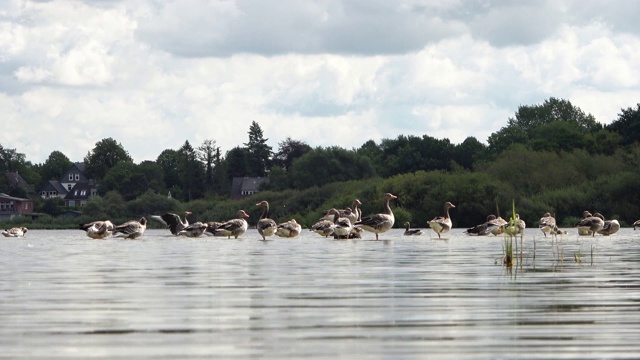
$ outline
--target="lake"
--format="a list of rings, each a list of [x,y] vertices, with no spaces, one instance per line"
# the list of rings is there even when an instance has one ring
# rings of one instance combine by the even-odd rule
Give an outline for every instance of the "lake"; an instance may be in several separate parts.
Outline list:
[[[502,358],[640,358],[640,232],[625,227],[612,237],[578,237],[575,228],[559,238],[557,247],[537,229],[527,229],[522,248],[522,263],[509,269],[501,265],[503,237],[467,237],[461,229],[454,229],[441,241],[430,230],[418,237],[405,237],[401,228],[382,234],[379,242],[371,232],[356,240],[329,240],[307,230],[297,239],[272,237],[264,243],[254,228],[239,239],[204,237],[194,239],[171,236],[168,230],[148,230],[139,240],[92,240],[79,230],[31,230],[25,238],[0,238],[0,358],[17,359],[52,358],[75,359],[184,359],[235,358],[286,359],[317,358],[384,359],[445,358],[455,359]]]

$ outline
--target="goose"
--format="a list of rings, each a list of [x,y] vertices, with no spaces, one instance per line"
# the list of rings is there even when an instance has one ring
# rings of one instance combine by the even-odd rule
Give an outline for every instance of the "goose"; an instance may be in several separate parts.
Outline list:
[[[317,233],[322,236],[327,237],[333,234],[335,226],[334,222],[331,220],[329,220],[321,218],[321,219],[309,228],[309,230]]]
[[[602,229],[604,225],[604,218],[600,213],[595,213],[595,214],[588,216],[584,218],[575,225],[579,229],[579,233],[586,233],[586,230],[588,230],[593,238],[598,230]]]
[[[301,225],[297,223],[296,219],[292,219],[288,221],[277,225],[276,235],[283,237],[290,238],[295,237],[299,235],[302,229]]]
[[[227,221],[219,225],[214,231],[214,236],[226,236],[230,239],[231,235],[232,236],[237,239],[237,238],[245,233],[248,227],[248,224],[245,218],[249,218],[249,215],[243,210],[238,210],[236,214],[236,218]]]
[[[558,233],[557,232],[556,220],[555,219],[549,212],[546,212],[540,220],[539,227],[540,229],[543,233],[546,238],[547,234],[547,233],[554,234]]]
[[[493,224],[494,222],[496,226],[492,227],[490,231],[493,235],[497,236],[503,234],[508,224],[508,222],[500,216],[497,216],[495,220],[493,220]]]
[[[212,222],[207,222],[207,227],[205,230],[205,234],[210,235],[215,235],[215,231],[219,226],[223,224],[223,222],[222,222],[210,221]]]
[[[184,220],[181,219],[179,215],[172,213],[167,213],[160,215],[151,215],[150,218],[160,223],[169,228],[172,234],[176,235],[186,227],[190,225],[188,221],[187,216],[192,213],[189,211],[184,211]]]
[[[6,237],[24,237],[28,230],[26,227],[12,227],[14,228],[9,228],[2,231],[2,235]]]
[[[618,221],[614,219],[612,220],[608,220],[604,221],[603,227],[601,229],[597,230],[598,233],[605,236],[609,236],[613,234],[614,234],[620,230],[620,225]]]
[[[376,236],[376,240],[379,240],[379,234],[387,231],[393,227],[395,220],[395,218],[389,204],[390,200],[398,198],[397,196],[387,192],[383,197],[384,208],[384,212],[377,214],[364,217],[360,220],[355,222],[354,226],[359,227],[370,232],[374,232]]]
[[[267,236],[272,236],[276,232],[277,226],[276,222],[272,219],[268,218],[269,208],[269,203],[266,201],[262,201],[258,203],[257,202],[256,206],[262,206],[263,210],[262,214],[256,226],[257,230],[265,241]]]
[[[496,216],[492,214],[487,216],[485,223],[483,223],[467,229],[465,232],[468,235],[481,236],[485,236],[492,233],[494,228],[500,228],[499,222],[496,222]]]
[[[526,227],[526,222],[520,218],[519,214],[516,213],[515,218],[515,225],[514,223],[512,227],[509,223],[505,229],[505,230],[509,235],[516,236],[517,236],[519,233],[522,240]]]
[[[635,231],[637,227],[640,227],[640,220],[638,220],[633,223],[633,225]]]
[[[93,239],[104,239],[112,235],[113,229],[114,231],[115,226],[112,222],[108,220],[102,221],[95,221],[88,223],[84,224],[80,224],[80,229],[85,231],[87,236]]]
[[[581,226],[575,225],[578,226],[578,232],[579,236],[587,236],[592,235],[592,231],[590,230],[589,226]],[[582,219],[581,221],[589,217],[593,216],[590,212],[585,210],[582,214]]]
[[[423,234],[422,230],[418,229],[410,229],[410,221],[409,223],[408,221],[404,223],[405,227],[405,230],[404,235],[409,236],[414,236],[421,235]]]
[[[208,227],[208,224],[200,222],[195,222],[185,227],[176,234],[176,235],[180,236],[193,237],[200,237],[205,231]]]
[[[143,235],[146,229],[147,221],[146,217],[143,217],[137,221],[133,220],[129,221],[115,227],[112,234],[115,237],[121,237],[127,239],[135,239]]]
[[[327,212],[327,216],[333,215],[333,221],[335,226],[334,229],[334,239],[344,239],[348,238],[351,232],[353,226],[349,218],[340,216],[340,211],[334,208],[332,208]]]
[[[452,222],[449,213],[449,209],[456,207],[450,202],[444,202],[444,216],[440,216],[436,217],[428,222],[428,224],[437,234],[439,238],[442,233],[446,233],[450,230],[452,226]]]

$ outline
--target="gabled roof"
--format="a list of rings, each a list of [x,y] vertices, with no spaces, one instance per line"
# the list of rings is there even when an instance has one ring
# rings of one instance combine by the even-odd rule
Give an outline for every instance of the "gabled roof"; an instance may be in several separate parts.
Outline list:
[[[9,184],[11,187],[15,187],[23,189],[28,193],[33,193],[33,188],[20,176],[18,172],[6,172],[6,174]]]
[[[11,196],[5,193],[0,193],[0,198],[7,200],[18,201],[22,202],[27,201],[31,201],[28,199]]]
[[[57,180],[49,180],[38,192],[55,190],[57,193],[63,195],[68,193],[67,189]]]
[[[83,200],[88,199],[91,195],[91,189],[95,188],[95,184],[88,182],[78,182],[67,194],[64,198],[66,200]]]
[[[259,191],[259,186],[263,183],[268,181],[268,177],[244,177],[242,183],[241,188],[241,192],[245,192],[246,191],[251,192],[255,192]]]

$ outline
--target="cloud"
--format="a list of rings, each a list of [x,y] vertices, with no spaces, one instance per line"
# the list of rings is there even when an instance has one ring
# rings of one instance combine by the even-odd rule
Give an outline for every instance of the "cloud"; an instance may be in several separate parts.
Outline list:
[[[0,100],[4,120],[13,123],[11,132],[0,132],[0,145],[21,151],[33,162],[43,162],[53,150],[59,150],[79,162],[99,141],[110,136],[123,145],[136,161],[153,160],[165,149],[178,149],[187,139],[194,147],[211,138],[225,151],[247,142],[250,122],[258,122],[272,147],[288,137],[316,146],[358,147],[367,141],[407,135],[445,137],[457,144],[470,135],[483,142],[523,105],[539,104],[550,97],[565,98],[602,122],[611,122],[622,108],[635,107],[640,90],[639,35],[628,13],[638,5],[614,5],[600,1],[446,1],[408,0],[400,2],[319,0],[315,1],[215,1],[189,0],[173,2],[109,0],[105,1],[10,2],[0,14]]]

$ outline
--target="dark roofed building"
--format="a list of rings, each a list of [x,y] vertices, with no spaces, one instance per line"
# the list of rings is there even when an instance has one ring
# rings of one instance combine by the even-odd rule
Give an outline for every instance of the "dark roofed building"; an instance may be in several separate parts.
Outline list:
[[[23,189],[30,196],[35,194],[35,192],[32,186],[31,186],[20,176],[18,172],[6,172],[6,176],[10,187]]]
[[[90,198],[97,195],[97,184],[93,181],[77,182],[74,187],[68,192],[64,198],[65,206],[70,207],[81,207],[85,205]]]
[[[232,179],[231,199],[240,199],[254,194],[260,192],[259,188],[262,183],[268,182],[268,177],[236,177]]]
[[[63,199],[67,195],[68,191],[59,181],[55,180],[49,180],[40,190],[40,196],[44,199],[57,197]]]

